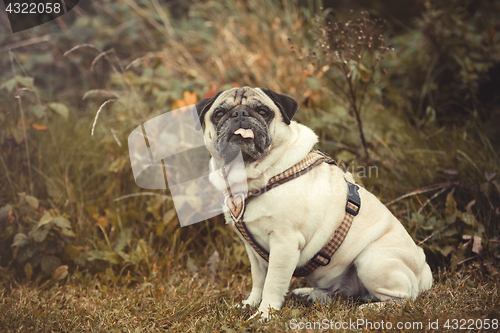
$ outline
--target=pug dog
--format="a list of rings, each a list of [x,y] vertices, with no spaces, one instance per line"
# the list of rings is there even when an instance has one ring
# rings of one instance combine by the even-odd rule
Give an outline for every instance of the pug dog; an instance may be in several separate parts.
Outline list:
[[[269,318],[269,309],[281,309],[294,271],[303,266],[327,244],[341,224],[346,214],[347,181],[354,183],[351,175],[333,164],[321,163],[312,170],[256,197],[245,204],[243,218],[246,229],[255,243],[269,253],[268,261],[263,258],[235,226],[235,220],[228,211],[224,213],[227,224],[231,225],[243,240],[251,263],[252,289],[247,299],[242,302],[243,306],[257,307],[263,318]],[[221,191],[227,190],[228,183],[235,192],[238,188],[259,192],[272,178],[300,162],[309,154],[318,140],[317,135],[309,128],[292,120],[298,108],[298,103],[289,97],[265,88],[240,87],[217,93],[214,97],[202,100],[196,106],[195,119],[198,129],[203,127],[205,142],[214,157],[216,154],[223,166],[230,163],[240,152],[244,163],[244,174],[229,171],[225,174],[214,172],[210,175],[210,182]],[[415,299],[420,292],[431,288],[433,280],[431,271],[422,249],[418,247],[397,218],[372,194],[360,186],[358,191],[361,204],[343,241],[328,263],[313,270],[306,278],[312,287],[296,289],[295,294],[309,296],[310,300],[316,299],[325,300],[336,292],[364,300],[379,301]]]

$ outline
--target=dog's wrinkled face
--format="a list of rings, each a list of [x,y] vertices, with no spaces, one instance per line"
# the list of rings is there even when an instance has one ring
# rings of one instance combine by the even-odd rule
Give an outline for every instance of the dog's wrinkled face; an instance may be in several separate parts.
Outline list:
[[[231,162],[241,149],[244,160],[256,160],[266,153],[272,141],[269,132],[269,126],[274,117],[274,112],[267,106],[257,99],[251,99],[244,104],[236,104],[228,99],[226,99],[214,109],[210,117],[210,121],[214,124],[217,133],[215,142],[215,146],[218,152],[225,162]]]
[[[231,162],[241,150],[244,162],[252,162],[267,154],[273,140],[274,130],[274,121],[289,124],[298,107],[297,103],[289,97],[275,93],[268,89],[242,87],[220,92],[212,98],[206,99],[197,104],[197,121],[205,126],[205,139],[208,145],[213,142],[218,154],[226,163]]]

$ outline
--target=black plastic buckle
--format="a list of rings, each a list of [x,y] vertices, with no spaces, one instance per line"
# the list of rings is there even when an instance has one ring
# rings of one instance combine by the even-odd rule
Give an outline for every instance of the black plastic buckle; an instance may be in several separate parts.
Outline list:
[[[353,184],[346,180],[348,187],[347,195],[346,208],[345,207],[346,212],[354,216],[358,215],[360,208],[361,204],[359,195],[358,190],[359,187],[357,185]],[[350,203],[358,207],[358,210],[356,211],[349,207],[348,203]]]
[[[320,252],[318,252],[311,260],[317,264],[322,266],[326,266],[330,263],[331,259],[331,257],[329,257],[326,255]],[[320,256],[327,260],[327,262],[326,264],[316,261],[316,256]]]

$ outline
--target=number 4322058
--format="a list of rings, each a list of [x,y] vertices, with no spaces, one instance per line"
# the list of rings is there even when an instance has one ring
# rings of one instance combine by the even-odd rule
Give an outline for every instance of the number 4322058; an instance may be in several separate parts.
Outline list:
[[[477,330],[486,329],[484,330],[493,329],[499,329],[499,319],[475,319],[477,320],[471,319],[448,319],[443,326],[445,329],[462,330]]]
[[[41,14],[46,13],[48,14],[53,13],[57,14],[61,12],[61,4],[57,2],[53,3],[36,3],[30,2],[32,3],[9,3],[6,8],[6,12],[10,13],[19,14]]]

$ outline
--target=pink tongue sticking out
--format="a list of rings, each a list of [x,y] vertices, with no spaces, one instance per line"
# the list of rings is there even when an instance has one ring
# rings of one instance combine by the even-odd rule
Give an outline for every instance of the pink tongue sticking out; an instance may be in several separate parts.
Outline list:
[[[254,134],[252,130],[250,129],[246,129],[240,128],[233,133],[236,135],[240,134],[243,138],[254,138]]]

